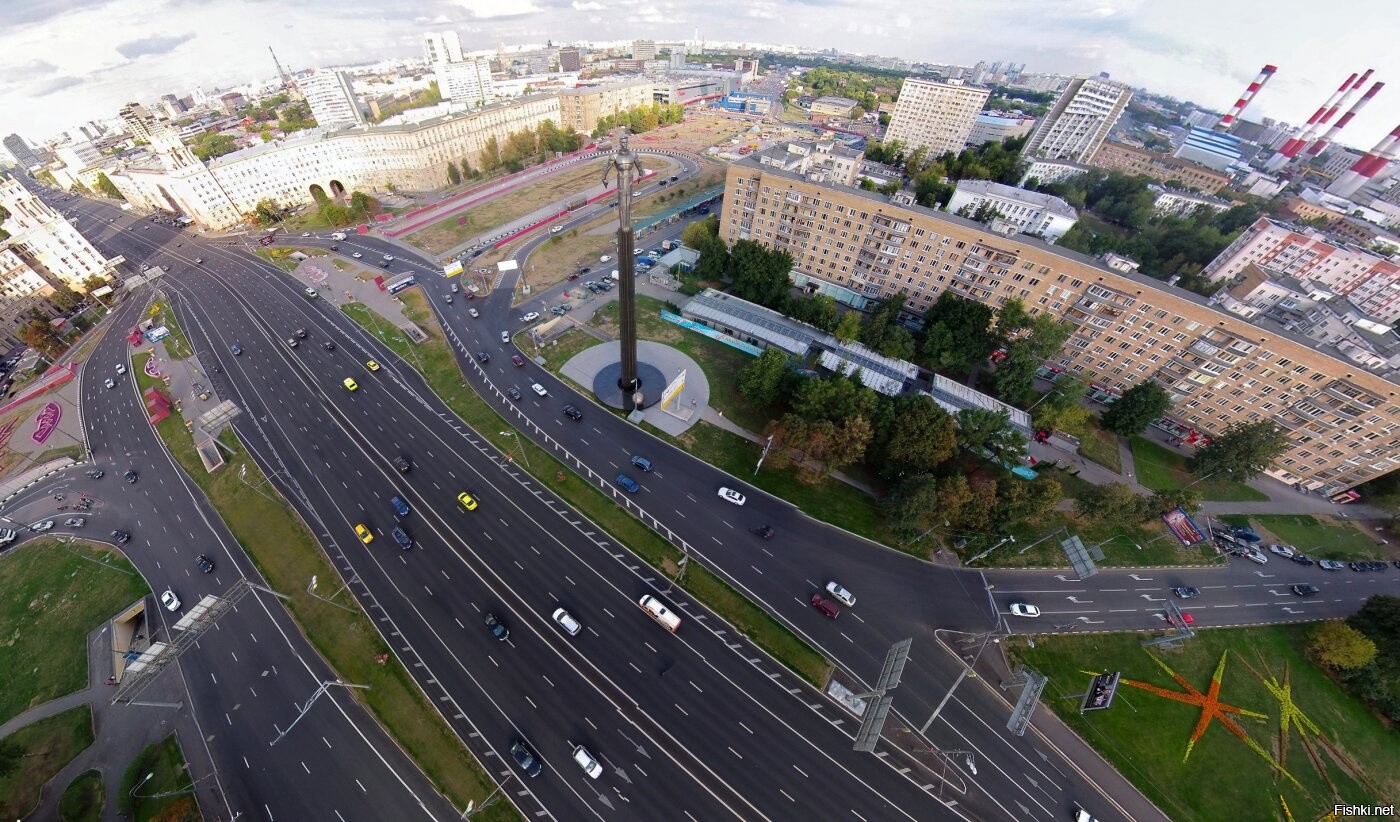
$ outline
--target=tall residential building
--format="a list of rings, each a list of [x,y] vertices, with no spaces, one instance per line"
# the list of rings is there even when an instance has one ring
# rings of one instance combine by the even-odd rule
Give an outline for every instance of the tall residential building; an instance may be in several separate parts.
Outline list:
[[[495,99],[494,87],[492,82],[490,58],[476,57],[448,63],[439,63],[435,67],[440,92],[443,98],[457,105],[473,106],[477,107],[488,104]]]
[[[968,146],[979,146],[989,142],[1001,142],[1006,139],[1020,137],[1029,133],[1036,124],[1034,117],[996,112],[978,114],[967,140]]]
[[[591,133],[603,117],[651,104],[654,98],[654,83],[646,79],[634,79],[626,81],[595,86],[583,86],[559,91],[560,127],[572,128],[584,135]]]
[[[37,309],[42,315],[51,316],[58,313],[58,309],[48,298],[56,290],[41,277],[15,249],[0,244],[0,343],[10,346],[18,345],[22,341],[21,330],[30,323],[30,309]]]
[[[1231,176],[1215,169],[1164,154],[1141,149],[1111,140],[1105,140],[1088,164],[1096,167],[1120,171],[1125,174],[1146,176],[1161,182],[1181,184],[1208,194],[1214,194],[1231,183]]]
[[[1087,163],[1107,137],[1132,98],[1132,87],[1099,77],[1076,77],[1071,81],[1035,129],[1024,150],[1025,155],[1053,159],[1061,159],[1079,163]]]
[[[341,71],[313,70],[311,75],[298,80],[297,84],[305,98],[317,123],[325,128],[335,128],[343,126],[363,125],[365,120],[354,92],[350,77]]]
[[[1275,477],[1331,496],[1400,467],[1400,387],[1393,364],[1400,359],[1400,339],[1392,329],[1376,323],[1330,324],[1327,335],[1289,330],[1278,324],[1257,324],[1214,306],[1203,297],[1130,270],[1117,270],[1095,260],[1024,236],[1000,237],[980,224],[857,189],[813,182],[796,172],[765,165],[754,154],[728,167],[719,232],[727,244],[746,238],[793,255],[793,284],[864,309],[870,302],[904,294],[908,312],[924,312],[945,291],[998,308],[1018,298],[1032,314],[1048,313],[1074,327],[1064,347],[1047,364],[1081,374],[1105,394],[1119,393],[1145,380],[1155,380],[1174,401],[1164,424],[1215,436],[1236,422],[1272,420],[1289,434],[1287,449],[1267,471]]]
[[[72,224],[9,174],[0,173],[0,206],[7,215],[0,227],[9,235],[0,245],[14,251],[28,266],[52,285],[65,285],[76,290],[82,290],[82,282],[93,276],[105,276],[109,268],[107,261]]]
[[[582,56],[580,48],[573,46],[559,48],[558,57],[561,72],[576,72],[581,70],[582,62]]]
[[[427,62],[433,66],[441,63],[458,62],[463,61],[463,54],[458,34],[454,31],[431,32],[424,35],[425,53]]]
[[[657,51],[654,40],[647,39],[633,40],[632,55],[632,59],[637,60],[655,60]]]
[[[37,157],[24,139],[15,132],[4,138],[3,143],[5,149],[14,159],[17,166],[25,170],[40,163]]]
[[[964,149],[968,137],[990,93],[990,89],[962,84],[959,80],[945,82],[908,78],[903,82],[891,121],[884,138],[885,142],[899,140],[910,151],[927,146],[929,156],[937,156],[949,151],[956,152]]]

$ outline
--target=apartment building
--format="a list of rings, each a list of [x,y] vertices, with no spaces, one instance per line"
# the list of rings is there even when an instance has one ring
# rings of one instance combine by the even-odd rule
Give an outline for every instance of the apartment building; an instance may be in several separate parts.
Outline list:
[[[1000,112],[988,112],[977,115],[967,140],[968,146],[979,146],[989,142],[1001,142],[1007,139],[1020,137],[1029,133],[1037,123],[1035,117]]]
[[[949,151],[958,152],[964,148],[977,118],[990,94],[990,88],[966,85],[958,81],[945,82],[908,78],[903,82],[884,142],[899,140],[910,151],[926,146],[930,157],[935,157]]]
[[[1291,226],[1261,217],[1203,269],[1202,277],[1230,282],[1237,278],[1249,264],[1254,264],[1272,274],[1286,276],[1313,283],[1349,300],[1363,313],[1383,323],[1400,323],[1400,261],[1348,242],[1343,238],[1314,229]]]
[[[910,311],[923,312],[944,290],[1000,308],[1009,299],[1020,298],[1033,313],[1048,312],[1073,324],[1075,330],[1052,365],[1082,374],[1101,390],[1118,393],[1145,379],[1157,379],[1173,396],[1172,420],[1208,433],[1217,433],[1236,422],[1271,419],[1290,433],[1291,445],[1269,474],[1326,493],[1339,492],[1400,467],[1400,349],[1393,331],[1372,324],[1369,341],[1359,334],[1342,342],[1318,340],[1280,327],[1263,327],[1220,309],[1199,296],[1129,270],[1112,270],[1099,261],[1025,236],[1000,237],[978,223],[917,206],[897,204],[872,192],[808,181],[800,174],[766,166],[753,156],[730,166],[719,230],[728,244],[746,238],[793,254],[795,284],[858,306],[903,293]]]
[[[564,72],[579,72],[582,66],[582,54],[579,47],[571,46],[559,48],[558,57],[560,70]]]
[[[334,128],[364,124],[365,120],[355,95],[350,77],[344,72],[319,69],[297,80],[297,85],[305,98],[317,123],[322,127]]]
[[[633,41],[632,50],[632,59],[639,61],[648,61],[655,60],[657,55],[657,49],[655,41],[650,39],[639,39]]]
[[[984,180],[961,180],[946,207],[947,212],[971,217],[984,207],[995,210],[996,214],[987,223],[992,230],[1004,234],[1021,233],[1039,236],[1051,243],[1056,242],[1076,224],[1078,217],[1076,210],[1060,197]]]
[[[0,248],[12,251],[22,263],[48,283],[82,291],[85,280],[94,276],[104,277],[110,269],[108,262],[65,217],[46,204],[16,179],[5,172],[0,173],[0,227],[3,231]],[[13,280],[22,285],[24,279]]]
[[[1027,156],[1087,163],[1098,150],[1126,108],[1133,95],[1132,87],[1100,77],[1076,77],[1071,81],[1036,127],[1024,150]]]
[[[1182,185],[1209,194],[1215,194],[1230,183],[1232,176],[1211,168],[1167,155],[1130,146],[1111,140],[1105,140],[1088,163],[1093,166],[1118,171],[1131,175],[1142,175],[1161,182],[1177,182]]]
[[[603,117],[642,106],[651,105],[654,100],[654,83],[646,77],[622,82],[565,89],[559,92],[558,99],[562,127],[570,127],[583,134],[590,134]]]

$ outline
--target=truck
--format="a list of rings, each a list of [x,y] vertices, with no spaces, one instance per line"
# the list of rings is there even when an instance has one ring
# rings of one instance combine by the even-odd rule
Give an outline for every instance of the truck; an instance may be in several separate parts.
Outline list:
[[[586,195],[580,195],[569,200],[566,206],[567,211],[572,212],[584,207],[587,203],[588,199]]]
[[[343,232],[333,232],[331,235],[332,239],[339,241],[344,241],[347,239],[347,235]]]
[[[649,595],[643,595],[638,602],[639,606],[650,616],[664,627],[673,632],[678,630],[681,620],[659,600]]]

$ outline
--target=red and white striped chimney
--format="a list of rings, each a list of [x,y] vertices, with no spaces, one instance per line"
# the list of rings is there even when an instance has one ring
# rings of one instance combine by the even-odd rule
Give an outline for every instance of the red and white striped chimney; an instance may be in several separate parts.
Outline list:
[[[1384,86],[1385,82],[1377,82],[1364,94],[1330,130],[1306,149],[1307,156],[1312,157],[1318,156],[1330,143],[1333,138],[1369,103]]]
[[[1264,86],[1277,70],[1277,66],[1265,65],[1255,79],[1246,89],[1234,105],[1216,125],[1214,130],[1218,132],[1227,132],[1232,126],[1237,118],[1249,104],[1257,92]]]
[[[1365,185],[1390,162],[1400,155],[1400,126],[1398,126],[1368,153],[1362,157],[1346,172],[1338,177],[1327,189],[1328,193],[1341,197],[1349,197]]]
[[[1280,167],[1297,155],[1297,154],[1315,134],[1324,115],[1330,108],[1334,108],[1343,95],[1352,88],[1358,77],[1357,73],[1353,73],[1338,88],[1316,111],[1298,131],[1281,145],[1276,153],[1265,166],[1271,170]]]

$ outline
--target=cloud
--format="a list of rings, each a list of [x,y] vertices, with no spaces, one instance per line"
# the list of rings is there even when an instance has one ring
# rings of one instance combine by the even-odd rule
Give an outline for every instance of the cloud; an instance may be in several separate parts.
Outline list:
[[[42,97],[82,84],[83,80],[77,77],[66,75],[62,75],[38,83],[31,87],[29,96]]]
[[[4,20],[7,27],[17,27],[25,24],[38,23],[72,12],[95,6],[107,5],[111,0],[7,0],[4,9]]]
[[[134,60],[144,56],[148,56],[164,54],[174,51],[180,45],[194,38],[194,33],[179,35],[155,36],[126,42],[116,46],[117,52],[129,60]]]
[[[43,59],[35,59],[23,64],[6,67],[5,72],[5,79],[16,83],[39,78],[55,73],[59,70],[57,66]]]
[[[598,11],[605,10],[607,7],[595,0],[585,0],[583,3],[578,0],[574,0],[571,4],[572,8],[577,11]]]

